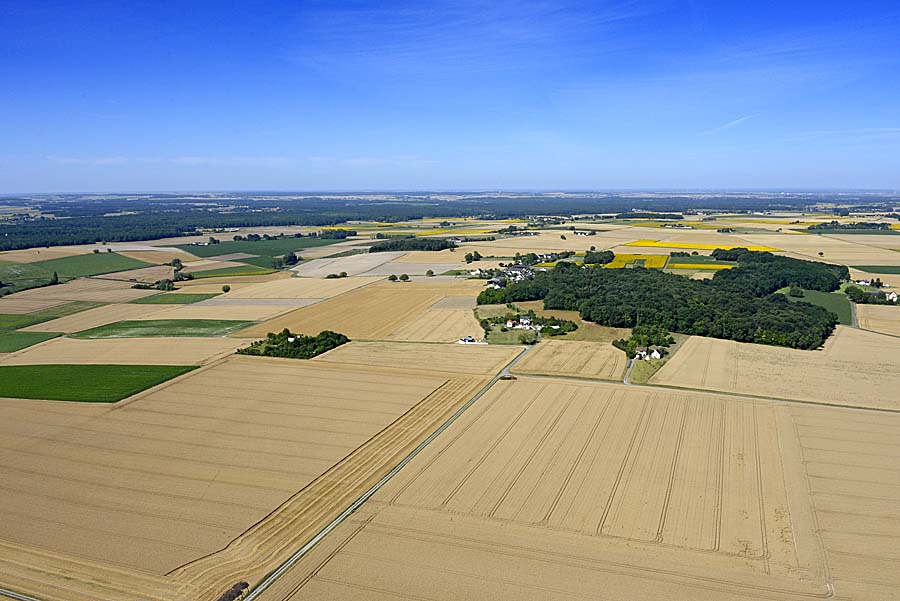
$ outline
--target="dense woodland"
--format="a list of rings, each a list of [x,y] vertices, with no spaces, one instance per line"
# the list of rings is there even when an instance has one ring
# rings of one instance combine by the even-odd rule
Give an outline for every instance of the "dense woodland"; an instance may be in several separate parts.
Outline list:
[[[806,303],[791,303],[782,295],[773,294],[776,290],[793,284],[809,290],[833,291],[850,275],[846,267],[794,259],[741,249],[716,251],[712,254],[719,260],[738,261],[738,267],[718,272],[711,280],[695,280],[657,270],[638,268],[630,269],[582,268],[570,263],[560,263],[552,270],[536,274],[534,279],[514,283],[505,288],[482,291],[478,303],[504,303],[543,299],[546,309],[578,310],[582,318],[603,325],[618,327],[656,326],[672,332],[807,349],[820,347],[833,330],[837,322],[836,316],[825,309]]]
[[[447,249],[456,248],[456,244],[450,240],[441,238],[393,238],[378,242],[369,247],[369,252],[372,253],[390,251],[439,251]]]
[[[834,221],[826,223],[820,223],[809,226],[807,229],[813,231],[829,231],[852,230],[891,230],[890,224],[881,222],[863,222],[841,223]]]

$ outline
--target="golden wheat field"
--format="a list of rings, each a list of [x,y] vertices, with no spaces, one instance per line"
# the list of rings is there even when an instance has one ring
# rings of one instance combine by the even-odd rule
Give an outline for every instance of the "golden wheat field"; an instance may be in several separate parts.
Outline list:
[[[242,337],[260,337],[269,332],[288,328],[292,331],[307,334],[317,334],[323,330],[331,330],[343,333],[353,339],[388,339],[420,319],[432,319],[426,315],[433,305],[446,297],[461,296],[474,298],[483,286],[483,282],[474,279],[442,282],[385,282],[359,288],[313,305],[301,308],[258,325],[242,330],[234,335]],[[453,320],[450,322],[465,325],[467,318],[462,317],[460,321]],[[462,315],[466,313],[471,314],[471,310],[456,310]],[[460,332],[456,338],[469,332]],[[440,338],[446,338],[442,332]]]
[[[857,316],[860,328],[897,336],[900,336],[900,307],[896,306],[882,305],[869,305],[865,304],[856,306]]]
[[[547,340],[540,344],[515,365],[513,371],[517,373],[557,375],[612,380],[621,380],[624,375],[627,362],[626,354],[608,343],[553,340]]]
[[[508,346],[478,346],[446,344],[358,341],[341,346],[315,358],[311,361],[378,367],[401,367],[407,369],[481,375],[493,375],[516,356],[521,349]]]
[[[379,277],[353,277],[334,279],[323,279],[300,277],[294,277],[257,284],[234,291],[227,298],[259,299],[264,298],[312,298],[316,299],[329,298],[360,287],[368,285],[383,279]]]
[[[410,598],[425,599],[669,599],[675,601],[799,600],[817,597],[848,599],[892,599],[900,580],[896,571],[897,503],[900,498],[891,461],[900,417],[855,410],[800,406],[711,395],[545,379],[502,382],[386,486],[367,505],[262,596],[265,601]]]
[[[14,295],[14,299],[31,299],[98,302],[111,303],[123,303],[159,293],[157,290],[150,290],[132,289],[132,282],[95,278],[79,278],[59,285],[22,291]]]
[[[878,334],[839,325],[832,337],[827,341],[823,350],[808,351],[691,336],[684,345],[649,382],[653,384],[748,394],[778,398],[900,410],[900,356],[896,339]]]
[[[201,338],[179,337],[92,339],[77,339],[62,337],[9,354],[0,356],[0,364],[7,365],[64,364],[116,364],[139,365],[194,365],[232,354],[244,341],[231,338]]]
[[[23,330],[30,331],[73,333],[120,321],[143,318],[148,319],[166,318],[165,314],[171,311],[173,307],[169,305],[123,304],[105,305],[24,328]]]
[[[214,598],[238,577],[259,577],[324,519],[344,506],[370,479],[380,477],[397,458],[485,381],[483,377],[432,375],[427,372],[272,359],[235,357],[110,407],[9,400],[0,405],[3,440],[0,469],[6,476],[0,535],[5,551],[0,557],[5,584],[30,580],[49,593],[58,587],[96,598]],[[92,562],[118,566],[118,573],[111,578],[105,570],[91,571]],[[134,570],[149,577],[157,592],[144,587],[144,577],[131,578]],[[26,560],[39,550],[43,560],[36,565]],[[80,562],[80,569],[67,571],[71,562]]]

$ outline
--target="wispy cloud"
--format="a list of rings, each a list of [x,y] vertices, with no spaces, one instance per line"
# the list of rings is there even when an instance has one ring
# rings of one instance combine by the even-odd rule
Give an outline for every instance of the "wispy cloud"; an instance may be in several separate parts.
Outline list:
[[[605,46],[610,49],[634,46],[636,42],[623,35],[611,35],[617,26],[626,21],[653,12],[657,3],[632,0],[609,0],[597,3],[588,11],[564,3],[499,1],[487,3],[471,0],[460,2],[439,1],[405,6],[327,8],[308,12],[301,21],[302,41],[288,52],[290,58],[335,76],[343,73],[408,75],[413,73],[430,77],[442,77],[534,68],[542,64],[548,68],[558,60],[577,60],[581,45],[596,54]]]
[[[757,112],[756,114],[746,115],[705,131],[699,132],[698,135],[704,136],[713,134],[732,129],[746,122],[759,116]]]
[[[811,140],[823,138],[840,138],[847,137],[877,139],[892,138],[900,138],[900,127],[870,127],[866,128],[858,128],[810,131],[806,132],[802,132],[788,136],[784,140],[790,142]]]

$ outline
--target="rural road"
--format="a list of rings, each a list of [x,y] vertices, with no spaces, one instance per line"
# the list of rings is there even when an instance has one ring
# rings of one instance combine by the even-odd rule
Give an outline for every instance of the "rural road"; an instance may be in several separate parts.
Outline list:
[[[244,598],[244,601],[253,601],[302,558],[319,542],[357,510],[444,431],[448,428],[470,407],[492,388],[502,377],[510,374],[509,370],[531,350],[532,346],[525,346],[520,353],[443,423],[408,454],[393,468],[365,492],[268,576]],[[24,601],[37,601],[25,597]]]

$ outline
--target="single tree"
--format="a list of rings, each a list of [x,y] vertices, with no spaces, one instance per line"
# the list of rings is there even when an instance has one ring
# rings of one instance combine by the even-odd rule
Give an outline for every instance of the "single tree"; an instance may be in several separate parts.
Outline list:
[[[54,271],[50,279],[49,283],[50,285],[54,285],[59,284],[59,280],[58,273]]]
[[[394,274],[392,274],[388,276],[388,280],[394,282],[396,282],[398,279],[396,275]]]
[[[428,270],[427,270],[425,275],[428,277],[433,277],[434,275],[434,271],[430,269]]]
[[[410,279],[408,275],[404,273],[399,276],[399,280],[405,282],[409,280]]]
[[[221,287],[223,293],[227,293],[230,292],[231,288],[230,286],[226,284],[227,285],[223,285],[222,288]]]

